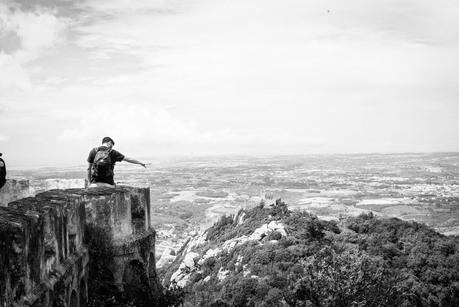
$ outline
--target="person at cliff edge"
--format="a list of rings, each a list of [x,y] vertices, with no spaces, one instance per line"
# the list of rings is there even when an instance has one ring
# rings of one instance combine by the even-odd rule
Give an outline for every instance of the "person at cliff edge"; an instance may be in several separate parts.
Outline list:
[[[6,181],[6,166],[4,161],[1,157],[0,160],[0,189],[5,185]],[[2,153],[0,153],[0,158],[2,155]]]
[[[118,162],[125,161],[131,163],[140,165],[146,168],[146,164],[134,159],[128,157],[113,149],[115,143],[111,137],[104,137],[102,140],[102,145],[91,150],[87,159],[89,164],[88,171],[88,180],[90,183],[89,187],[98,187],[102,186],[113,187],[115,186],[114,177],[114,171],[115,163]]]

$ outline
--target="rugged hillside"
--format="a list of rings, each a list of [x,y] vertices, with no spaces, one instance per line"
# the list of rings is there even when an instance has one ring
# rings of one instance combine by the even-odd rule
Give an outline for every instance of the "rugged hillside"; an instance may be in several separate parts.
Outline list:
[[[241,211],[234,217],[225,216],[203,234],[190,240],[179,253],[174,263],[163,274],[165,284],[171,289],[183,288],[184,306],[417,306],[459,306],[459,238],[443,236],[424,225],[413,222],[405,222],[398,219],[379,219],[370,214],[334,222],[323,221],[305,212],[289,211],[286,204],[279,200],[271,206],[261,205],[251,210]]]

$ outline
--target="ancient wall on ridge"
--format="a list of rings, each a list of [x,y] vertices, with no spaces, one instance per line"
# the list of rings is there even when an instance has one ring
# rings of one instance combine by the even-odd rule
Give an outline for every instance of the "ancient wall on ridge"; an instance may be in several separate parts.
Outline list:
[[[146,277],[152,294],[159,289],[156,278],[156,269],[154,260],[155,232],[150,226],[150,211],[149,188],[118,187],[110,188],[52,190],[11,202],[5,207],[0,207],[0,306],[86,306],[88,294],[88,270],[89,254],[85,244],[85,226],[91,225],[101,229],[113,239],[115,250],[115,255],[110,266],[116,283],[121,290],[133,278],[132,272],[140,272]],[[132,265],[136,265],[136,270],[132,271]]]

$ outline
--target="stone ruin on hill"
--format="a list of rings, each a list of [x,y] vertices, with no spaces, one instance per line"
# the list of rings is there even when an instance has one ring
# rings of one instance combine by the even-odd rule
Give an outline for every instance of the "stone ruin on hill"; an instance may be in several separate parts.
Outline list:
[[[0,306],[66,306],[73,307],[86,306],[88,299],[88,288],[89,252],[85,242],[85,228],[99,229],[112,239],[114,255],[107,263],[113,282],[121,292],[128,285],[132,290],[132,281],[143,281],[142,289],[148,289],[150,297],[154,298],[159,295],[160,287],[156,274],[155,259],[155,231],[151,228],[150,217],[150,188],[122,187],[112,188],[52,190],[30,197],[11,202],[5,207],[0,207]],[[143,276],[132,276],[139,273]]]

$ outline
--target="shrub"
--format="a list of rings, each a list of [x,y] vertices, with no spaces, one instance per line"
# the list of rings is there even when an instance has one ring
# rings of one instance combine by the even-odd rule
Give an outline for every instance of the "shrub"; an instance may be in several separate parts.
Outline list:
[[[214,225],[207,230],[207,234],[206,239],[208,241],[214,240],[225,233],[228,229],[232,228],[233,220],[233,216],[229,216],[223,215]]]

